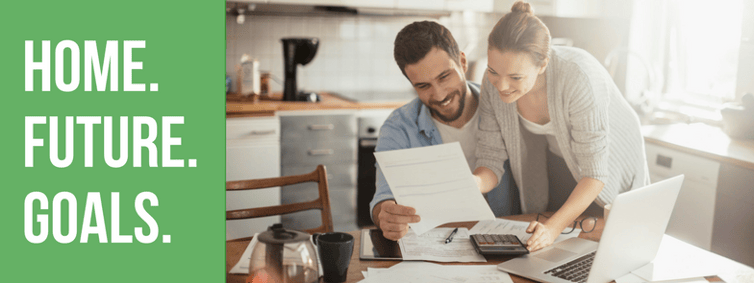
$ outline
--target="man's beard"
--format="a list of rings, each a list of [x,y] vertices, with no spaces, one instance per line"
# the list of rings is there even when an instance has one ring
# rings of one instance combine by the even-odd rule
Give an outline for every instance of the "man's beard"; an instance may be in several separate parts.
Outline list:
[[[458,110],[450,115],[443,115],[436,110],[432,107],[429,107],[432,115],[436,117],[440,120],[446,123],[452,122],[456,120],[462,116],[465,106],[466,88],[462,88],[462,90],[456,90],[450,97],[457,95],[459,95],[459,99],[458,104],[459,102]],[[430,105],[442,104],[439,102],[434,102]]]

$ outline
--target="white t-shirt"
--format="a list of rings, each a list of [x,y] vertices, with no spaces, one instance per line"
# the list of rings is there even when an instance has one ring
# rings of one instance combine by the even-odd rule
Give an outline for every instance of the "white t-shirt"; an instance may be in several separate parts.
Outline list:
[[[530,121],[523,117],[519,111],[518,115],[520,118],[521,124],[530,132],[534,134],[541,135],[545,135],[548,145],[549,150],[556,155],[562,158],[563,156],[555,136],[555,127],[551,121],[543,125],[538,124]]]
[[[477,142],[476,134],[478,129],[479,119],[479,111],[475,111],[473,117],[460,129],[447,125],[433,118],[432,119],[441,136],[444,144],[445,143],[459,142],[468,164],[472,172],[476,167],[476,158],[475,153]]]

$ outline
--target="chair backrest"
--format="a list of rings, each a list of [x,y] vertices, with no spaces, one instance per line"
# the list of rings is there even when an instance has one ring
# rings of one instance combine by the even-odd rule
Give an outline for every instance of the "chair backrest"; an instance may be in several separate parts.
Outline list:
[[[310,233],[324,233],[333,231],[333,222],[331,212],[326,169],[324,165],[318,165],[315,171],[306,174],[262,179],[231,181],[226,182],[226,191],[248,190],[290,185],[307,182],[314,182],[318,183],[319,197],[312,201],[246,209],[234,210],[226,212],[226,219],[230,220],[245,219],[279,215],[308,210],[317,209],[321,210],[322,225],[316,228],[305,230],[304,231]]]

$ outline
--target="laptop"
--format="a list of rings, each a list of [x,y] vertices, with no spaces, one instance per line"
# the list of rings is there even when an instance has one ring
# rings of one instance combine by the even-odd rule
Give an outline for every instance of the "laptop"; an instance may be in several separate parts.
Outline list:
[[[620,194],[615,199],[599,243],[581,238],[572,238],[554,244],[536,252],[498,264],[498,269],[537,281],[570,283],[575,282],[609,282],[645,265],[655,258],[672,212],[683,181],[684,174]]]

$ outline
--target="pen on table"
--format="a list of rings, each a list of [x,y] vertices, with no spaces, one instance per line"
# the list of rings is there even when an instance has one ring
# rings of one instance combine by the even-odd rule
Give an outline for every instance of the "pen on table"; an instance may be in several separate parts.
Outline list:
[[[446,239],[445,241],[445,245],[446,244],[450,243],[453,239],[454,235],[457,233],[458,229],[459,228],[455,228]]]

